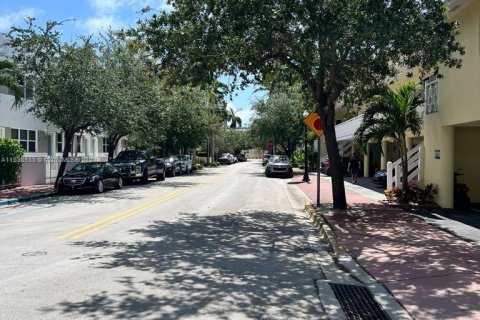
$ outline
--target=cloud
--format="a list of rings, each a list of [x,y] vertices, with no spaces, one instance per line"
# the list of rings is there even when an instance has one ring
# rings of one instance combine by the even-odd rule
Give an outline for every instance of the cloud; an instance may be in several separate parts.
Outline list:
[[[100,31],[104,31],[110,28],[114,29],[118,28],[123,25],[122,21],[116,17],[111,15],[104,15],[100,16],[95,16],[79,22],[80,27],[86,30],[90,33],[96,33]]]
[[[30,17],[37,17],[43,14],[43,10],[41,10],[31,7],[27,8],[24,8],[18,11],[1,16],[0,17],[0,31],[2,32],[9,31],[10,28],[15,25],[23,22],[25,18]]]
[[[106,13],[107,12],[112,12],[117,10],[121,7],[123,6],[125,1],[109,0],[89,0],[89,3],[91,7],[95,10],[97,15],[102,15]]]

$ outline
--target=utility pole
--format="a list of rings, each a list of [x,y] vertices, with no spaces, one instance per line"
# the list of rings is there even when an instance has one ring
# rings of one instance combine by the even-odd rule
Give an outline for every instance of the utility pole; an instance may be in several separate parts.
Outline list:
[[[304,163],[305,167],[304,174],[302,181],[305,182],[309,182],[310,180],[308,172],[308,165],[307,146],[307,127],[308,126],[304,125]]]

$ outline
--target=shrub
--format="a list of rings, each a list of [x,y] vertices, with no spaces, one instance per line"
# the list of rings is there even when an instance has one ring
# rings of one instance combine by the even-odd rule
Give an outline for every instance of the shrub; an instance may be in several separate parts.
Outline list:
[[[21,165],[21,158],[24,154],[24,150],[20,144],[20,143],[15,140],[8,138],[2,138],[0,141],[0,183],[10,184],[14,183],[18,181]]]

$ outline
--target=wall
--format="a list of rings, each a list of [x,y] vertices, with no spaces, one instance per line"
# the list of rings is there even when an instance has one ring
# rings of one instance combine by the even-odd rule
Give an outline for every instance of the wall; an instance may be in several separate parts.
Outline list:
[[[466,54],[462,57],[463,65],[461,69],[454,69],[442,68],[440,72],[444,77],[439,84],[439,106],[442,125],[453,125],[471,122],[480,120],[480,110],[479,106],[480,96],[479,83],[480,85],[480,1],[473,1],[453,18],[459,22],[460,32],[457,39],[465,48]]]
[[[465,183],[470,188],[469,195],[472,201],[473,202],[480,203],[480,154],[479,155],[480,147],[480,127],[457,127],[455,130],[455,153],[454,166],[455,170],[465,174],[462,176],[458,177],[458,182]],[[463,143],[467,141],[470,143]]]

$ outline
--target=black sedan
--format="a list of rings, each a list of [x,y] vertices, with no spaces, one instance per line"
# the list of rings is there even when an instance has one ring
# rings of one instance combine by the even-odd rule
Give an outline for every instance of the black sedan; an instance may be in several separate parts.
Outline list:
[[[168,175],[173,177],[177,175],[181,175],[182,174],[182,170],[181,161],[175,156],[166,156],[161,159],[164,161],[165,165],[165,170]]]
[[[62,177],[59,179],[57,189],[59,193],[65,193],[73,191],[89,189],[101,193],[106,189],[113,188],[119,189],[123,187],[123,182],[121,174],[117,168],[110,163],[96,162],[92,162],[90,163],[80,163],[76,165],[71,169]]]

